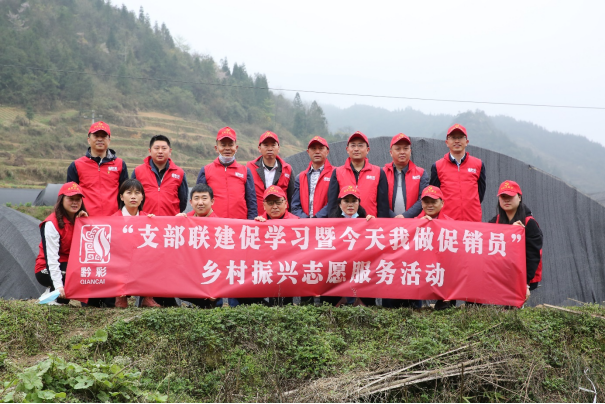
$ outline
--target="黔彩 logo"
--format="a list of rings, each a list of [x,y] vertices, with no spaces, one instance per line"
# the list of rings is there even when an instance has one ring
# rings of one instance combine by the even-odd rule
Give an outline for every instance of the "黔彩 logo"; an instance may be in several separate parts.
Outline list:
[[[101,264],[108,263],[110,259],[110,251],[111,229],[111,225],[83,225],[81,229],[81,241],[79,258],[81,263],[90,263]]]

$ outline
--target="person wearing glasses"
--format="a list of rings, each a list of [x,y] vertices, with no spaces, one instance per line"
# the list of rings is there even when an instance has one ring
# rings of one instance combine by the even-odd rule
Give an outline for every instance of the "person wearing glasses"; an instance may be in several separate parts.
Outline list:
[[[260,222],[264,222],[268,220],[285,219],[299,219],[297,216],[287,211],[288,207],[287,196],[281,187],[274,185],[272,185],[266,189],[263,196],[263,203],[264,213],[261,215],[256,217],[255,220]]]
[[[443,157],[432,165],[429,185],[439,188],[442,192],[446,203],[443,209],[443,213],[455,220],[482,222],[482,211],[481,204],[484,198],[486,187],[486,171],[484,163],[478,158],[470,155],[466,150],[469,143],[466,128],[458,123],[448,129],[445,142],[449,150]]]

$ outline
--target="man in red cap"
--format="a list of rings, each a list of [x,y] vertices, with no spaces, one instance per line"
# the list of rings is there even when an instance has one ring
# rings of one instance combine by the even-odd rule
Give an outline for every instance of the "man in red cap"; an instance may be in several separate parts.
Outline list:
[[[213,162],[201,168],[196,183],[200,184],[204,183],[211,187],[214,192],[215,203],[213,209],[219,217],[237,219],[248,219],[253,220],[257,215],[257,203],[253,177],[250,169],[236,162],[237,142],[236,131],[229,127],[224,127],[218,131],[215,149],[219,156]]]
[[[145,158],[144,163],[136,167],[131,177],[140,181],[144,188],[145,192],[145,211],[153,214],[157,216],[173,216],[186,210],[188,198],[188,186],[186,176],[184,170],[178,166],[171,159],[171,147],[169,138],[163,135],[156,135],[151,138],[149,148],[149,156]]]
[[[111,216],[118,210],[118,191],[121,184],[128,179],[127,164],[121,159],[116,157],[115,151],[109,148],[111,134],[109,125],[100,121],[91,125],[88,134],[88,142],[89,146],[86,155],[72,162],[68,168],[66,182],[74,182],[80,185],[86,197],[86,208],[90,216]]]
[[[278,137],[274,132],[267,131],[261,135],[258,148],[261,156],[254,160],[247,163],[247,167],[252,173],[254,181],[257,204],[257,210],[260,215],[263,211],[263,199],[264,191],[272,185],[275,185],[281,188],[287,196],[287,200],[290,202],[294,191],[294,181],[292,178],[292,167],[278,156],[280,147]]]
[[[281,187],[275,185],[271,185],[265,191],[263,195],[263,205],[264,213],[254,219],[257,221],[264,222],[268,220],[285,219],[299,219],[297,216],[287,211],[288,206],[287,197],[285,193]]]
[[[356,184],[364,199],[363,207],[369,215],[381,218],[386,218],[390,217],[389,211],[388,194],[388,182],[385,173],[380,167],[370,164],[367,156],[370,150],[368,139],[362,132],[358,131],[349,137],[346,149],[349,156],[344,165],[333,169],[328,192],[328,213],[335,209],[341,186],[352,184]]]
[[[390,154],[392,158],[392,162],[385,165],[383,169],[386,175],[388,183],[388,199],[390,210],[390,217],[401,218],[413,218],[417,216],[422,209],[420,195],[429,183],[429,179],[428,175],[424,169],[415,165],[410,159],[412,150],[410,137],[402,133],[393,137],[390,146]]]
[[[469,142],[466,129],[461,124],[456,124],[449,128],[445,142],[450,151],[443,158],[434,163],[431,169],[430,185],[439,187],[443,193],[445,202],[444,213],[456,220],[480,222],[482,218],[481,204],[483,200],[486,188],[486,177],[485,166],[481,160],[470,155],[465,150]]]
[[[327,142],[323,137],[316,136],[309,141],[307,152],[311,160],[306,171],[301,172],[295,179],[291,211],[300,218],[326,218],[328,215],[327,207],[328,195],[328,190],[333,169],[327,157],[329,153],[329,147]]]

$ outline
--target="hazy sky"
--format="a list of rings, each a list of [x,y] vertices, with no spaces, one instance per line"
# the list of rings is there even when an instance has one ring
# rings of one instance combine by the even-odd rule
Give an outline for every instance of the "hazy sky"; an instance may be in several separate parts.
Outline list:
[[[142,4],[152,21],[165,22],[172,34],[185,40],[194,51],[211,56],[217,61],[227,56],[230,65],[244,63],[249,73],[261,72],[267,75],[270,87],[335,92],[428,98],[605,107],[605,1],[450,1],[273,1],[113,0],[113,4],[124,4],[136,12]],[[300,93],[304,101],[316,101],[344,107],[359,103],[394,109],[410,107],[428,113],[455,113],[481,108],[490,115],[503,114],[533,122],[549,129],[583,135],[605,145],[605,110],[589,110],[469,104]]]

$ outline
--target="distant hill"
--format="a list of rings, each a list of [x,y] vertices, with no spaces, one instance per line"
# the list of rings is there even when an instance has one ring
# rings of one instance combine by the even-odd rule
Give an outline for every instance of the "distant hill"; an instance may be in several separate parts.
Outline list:
[[[218,62],[210,56],[190,52],[187,44],[175,40],[166,24],[154,22],[142,7],[137,13],[103,0],[0,0],[0,185],[42,186],[47,182],[64,181],[67,165],[86,151],[86,131],[94,109],[96,119],[108,122],[112,129],[112,145],[120,157],[126,158],[131,169],[146,156],[149,138],[159,132],[173,139],[176,161],[187,169],[190,182],[202,163],[215,158],[214,139],[219,128],[229,125],[237,131],[240,148],[237,156],[242,161],[258,155],[255,142],[267,129],[276,132],[282,141],[282,153],[286,155],[301,150],[311,136],[320,135],[330,138],[323,112],[317,103],[297,97],[293,101],[269,91],[267,77],[261,73],[249,74],[244,63],[229,64],[226,58]]]
[[[343,109],[324,104],[323,109],[326,115],[330,131],[341,136],[356,130],[361,130],[369,136],[392,136],[402,131],[412,137],[425,137],[444,138],[448,127],[457,122],[467,127],[471,144],[502,153],[518,159],[558,177],[588,194],[605,192],[605,178],[602,174],[605,163],[605,147],[582,136],[549,131],[530,122],[516,120],[507,116],[488,116],[482,111],[466,112],[456,116],[444,114],[435,115],[425,114],[410,108],[392,111],[381,108],[363,105],[356,105]]]

